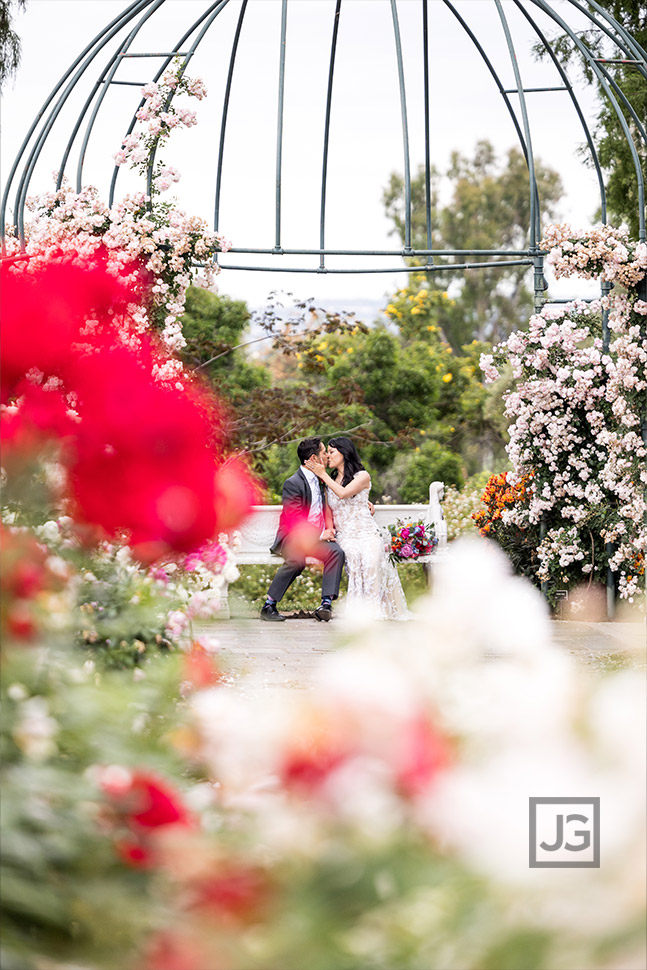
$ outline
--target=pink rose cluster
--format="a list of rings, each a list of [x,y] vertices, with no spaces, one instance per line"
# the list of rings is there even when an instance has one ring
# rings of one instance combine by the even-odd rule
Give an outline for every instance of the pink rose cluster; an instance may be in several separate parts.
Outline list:
[[[627,287],[633,287],[644,277],[647,266],[647,244],[643,242],[634,243],[629,241],[627,229],[604,225],[587,230],[576,230],[567,224],[553,224],[546,228],[541,246],[549,251],[548,262],[552,265],[557,277],[563,277],[575,274],[587,278],[599,278],[608,282],[616,282]]]
[[[189,128],[197,124],[196,112],[176,102],[177,97],[182,94],[202,100],[206,95],[206,89],[201,79],[191,79],[183,74],[181,63],[178,59],[162,76],[158,82],[150,82],[141,89],[144,103],[136,113],[137,125],[123,140],[121,149],[113,156],[118,167],[127,163],[145,173],[155,151],[167,140],[174,129],[182,127]],[[181,177],[175,168],[166,167],[161,162],[157,168],[153,182],[153,192],[164,192]]]
[[[544,580],[574,563],[579,563],[584,577],[601,564],[592,562],[592,529],[615,548],[608,564],[618,575],[619,595],[631,600],[640,587],[647,545],[645,489],[647,485],[647,451],[641,439],[641,413],[647,388],[647,347],[640,323],[641,307],[636,311],[637,295],[635,289],[624,295],[612,295],[599,301],[547,306],[531,317],[528,330],[515,333],[480,360],[486,381],[495,380],[505,363],[511,364],[517,386],[506,394],[506,414],[511,420],[508,453],[514,468],[514,481],[532,472],[529,505],[504,511],[504,520],[523,528],[544,518],[552,525],[540,546],[538,578]],[[614,277],[637,282],[647,273],[647,248],[629,243],[621,230],[595,230],[578,240],[566,226],[546,229],[546,247],[561,240],[561,255],[553,257],[562,274],[575,273],[613,278],[608,269],[612,262],[624,268]],[[600,310],[609,310],[610,345],[607,352],[603,351]]]

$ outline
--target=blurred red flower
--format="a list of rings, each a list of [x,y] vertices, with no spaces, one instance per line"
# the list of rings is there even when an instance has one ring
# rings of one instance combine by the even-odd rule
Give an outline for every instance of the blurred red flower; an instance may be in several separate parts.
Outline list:
[[[38,601],[39,593],[61,589],[65,577],[53,573],[48,562],[49,552],[27,531],[16,531],[0,526],[0,589],[1,593],[0,614],[0,632],[9,639],[29,640],[35,637],[43,618],[43,608]]]
[[[184,655],[182,680],[189,683],[193,689],[202,689],[222,682],[223,674],[213,659],[201,644],[193,642],[189,652]]]
[[[48,376],[68,377],[78,363],[78,358],[71,350],[87,320],[92,317],[113,328],[112,319],[117,310],[123,311],[131,296],[123,283],[100,264],[85,265],[57,260],[33,273],[23,267],[2,265],[0,269],[0,284],[2,291],[3,325],[2,330],[2,400],[4,404],[23,377],[34,368]]]
[[[438,772],[447,766],[450,760],[450,752],[447,740],[436,730],[427,717],[421,715],[413,720],[403,739],[403,747],[399,755],[397,767],[397,782],[404,796],[412,797],[418,794],[433,782]]]
[[[125,812],[129,826],[135,829],[139,828],[152,829],[174,824],[191,826],[193,822],[179,795],[161,779],[149,772],[133,772],[129,788],[124,792],[122,806]]]
[[[227,965],[223,962],[216,963],[213,952],[206,953],[190,932],[167,931],[158,933],[149,943],[142,966],[144,970],[223,970]]]
[[[212,911],[214,915],[226,916],[242,922],[248,922],[258,918],[262,910],[270,900],[270,885],[267,877],[262,870],[243,865],[232,865],[220,872],[200,882],[194,889],[194,895],[189,908]]]
[[[335,747],[328,747],[323,739],[320,743],[311,745],[308,750],[296,750],[288,753],[282,766],[281,779],[286,788],[306,793],[311,793],[321,786],[333,772],[345,762],[349,755],[348,750],[339,750]]]
[[[77,519],[100,528],[110,537],[123,535],[150,560],[170,550],[191,551],[222,530],[234,528],[257,498],[257,488],[248,470],[239,462],[225,462],[214,442],[222,439],[220,412],[214,397],[185,377],[172,388],[156,380],[155,373],[169,357],[149,336],[138,334],[128,341],[128,327],[117,328],[116,319],[141,297],[100,265],[86,266],[59,261],[33,272],[2,267],[3,307],[3,350],[2,401],[13,405],[3,414],[3,434],[13,453],[37,452],[44,437],[66,440],[61,460],[69,464],[71,495]],[[79,418],[67,412],[70,394]]]
[[[80,518],[100,524],[110,536],[127,529],[133,544],[156,541],[176,550],[189,551],[213,536],[217,526],[215,479],[217,458],[209,444],[210,428],[203,410],[189,387],[181,392],[158,383],[151,376],[154,354],[151,346],[141,348],[137,357],[126,348],[112,347],[102,353],[89,356],[78,382],[82,420],[74,437],[70,464],[73,490]]]

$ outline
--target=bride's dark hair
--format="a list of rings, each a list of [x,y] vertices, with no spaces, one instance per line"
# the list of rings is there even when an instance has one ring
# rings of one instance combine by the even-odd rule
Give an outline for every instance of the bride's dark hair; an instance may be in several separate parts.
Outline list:
[[[364,468],[354,444],[349,438],[345,437],[331,438],[328,445],[337,449],[342,455],[344,459],[344,477],[341,483],[342,487],[350,483],[356,473]]]

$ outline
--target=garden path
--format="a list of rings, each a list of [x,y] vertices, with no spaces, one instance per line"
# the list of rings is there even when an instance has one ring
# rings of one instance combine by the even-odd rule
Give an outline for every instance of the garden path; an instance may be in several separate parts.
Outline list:
[[[332,650],[343,640],[343,625],[320,623],[313,619],[293,619],[280,624],[263,623],[257,618],[238,617],[228,620],[223,619],[201,627],[196,632],[214,637],[223,651],[224,665],[231,674],[235,685],[246,693],[277,686],[298,689],[308,688],[320,659]],[[554,641],[585,665],[600,669],[622,666],[644,666],[646,638],[644,623],[634,622],[594,623],[590,622],[553,621]]]

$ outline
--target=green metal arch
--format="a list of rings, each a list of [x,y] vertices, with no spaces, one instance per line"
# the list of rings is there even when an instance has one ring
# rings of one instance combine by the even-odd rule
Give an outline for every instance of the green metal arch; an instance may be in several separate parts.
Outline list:
[[[534,169],[532,130],[527,109],[527,95],[546,90],[565,90],[576,112],[597,177],[601,212],[606,219],[606,196],[603,172],[585,115],[567,71],[537,18],[538,12],[567,34],[597,79],[602,92],[619,119],[634,162],[639,203],[640,240],[645,240],[645,178],[634,137],[647,144],[647,128],[603,62],[599,63],[566,18],[569,7],[615,45],[622,61],[629,62],[647,79],[647,55],[633,37],[596,1],[568,0],[558,8],[554,0],[505,0],[509,8],[522,14],[546,50],[561,82],[559,88],[524,88],[513,30],[503,0],[486,0],[501,22],[517,87],[508,90],[474,29],[459,8],[460,0],[443,0],[488,70],[504,102],[528,167],[529,219],[529,244],[526,250],[487,249],[468,252],[434,249],[431,219],[429,101],[429,23],[435,8],[428,0],[416,0],[420,11],[425,111],[424,119],[426,210],[426,249],[413,249],[411,243],[410,123],[398,14],[398,0],[389,0],[398,74],[405,194],[404,247],[384,250],[330,249],[325,244],[329,139],[338,37],[344,26],[343,0],[335,0],[332,18],[325,115],[319,215],[319,245],[317,249],[286,245],[282,233],[282,153],[287,31],[290,6],[298,0],[281,0],[275,167],[275,238],[273,248],[242,244],[230,252],[269,257],[256,267],[220,263],[224,268],[251,271],[325,273],[378,273],[409,272],[420,267],[407,265],[339,268],[326,265],[327,256],[417,257],[427,272],[519,265],[535,266],[535,304],[544,303],[543,255],[539,249],[541,206]],[[10,197],[15,193],[14,215],[20,240],[24,247],[24,214],[26,198],[37,162],[47,148],[48,139],[71,94],[86,85],[97,58],[110,50],[114,38],[128,28],[127,36],[118,42],[92,84],[70,133],[59,168],[59,188],[82,128],[76,166],[76,190],[81,191],[86,153],[111,85],[122,84],[139,87],[139,82],[123,81],[116,76],[124,58],[162,59],[151,80],[158,80],[173,58],[180,56],[182,73],[209,31],[217,28],[219,15],[231,4],[238,7],[238,18],[231,49],[223,99],[214,189],[214,228],[218,230],[230,102],[239,40],[258,0],[205,0],[203,11],[165,52],[132,50],[143,26],[167,0],[134,0],[94,38],[60,79],[31,126],[10,171],[0,207],[0,232],[3,236]],[[282,257],[291,255],[319,257],[314,268],[284,266]],[[120,168],[112,166],[108,203],[114,202]],[[143,99],[138,98],[125,133],[132,132]],[[147,171],[147,187],[150,191],[154,158]],[[509,95],[518,96],[519,112]],[[366,15],[371,17],[370,4],[365,3]],[[631,119],[633,132],[624,115]]]

